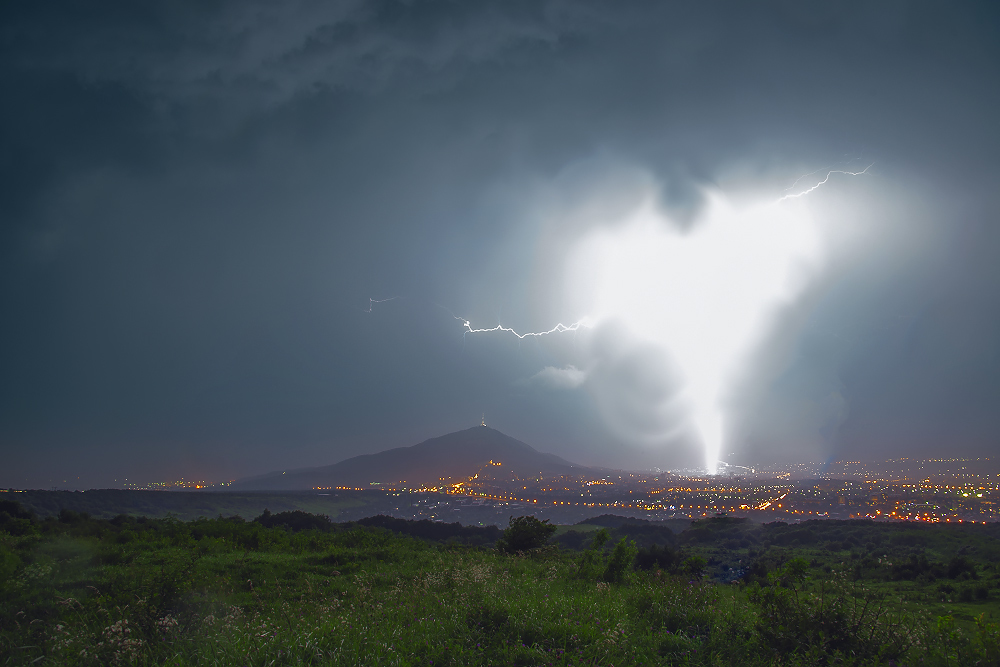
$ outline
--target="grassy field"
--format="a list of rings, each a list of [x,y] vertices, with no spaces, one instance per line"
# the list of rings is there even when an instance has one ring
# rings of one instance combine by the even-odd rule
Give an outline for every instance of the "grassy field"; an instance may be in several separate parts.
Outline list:
[[[237,518],[191,520],[118,518],[101,521],[70,512],[44,520],[33,519],[11,503],[2,504],[0,518],[0,663],[15,665],[767,665],[859,664],[1000,665],[996,556],[1000,544],[993,526],[906,526],[849,522],[759,526],[727,519],[705,520],[658,544],[649,537],[668,535],[655,527],[626,523],[589,530],[581,551],[551,545],[514,555],[467,543],[483,536],[460,530],[432,541],[360,524],[329,524],[319,517],[280,513],[250,523]]]

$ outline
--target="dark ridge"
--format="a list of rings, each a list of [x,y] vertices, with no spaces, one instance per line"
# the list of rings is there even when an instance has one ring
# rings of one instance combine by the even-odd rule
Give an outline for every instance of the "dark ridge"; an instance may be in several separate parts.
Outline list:
[[[330,530],[333,525],[328,516],[312,514],[298,510],[289,511],[273,514],[266,508],[261,515],[254,519],[254,522],[269,528],[280,527],[285,527],[295,532],[306,530]]]
[[[122,514],[152,518],[170,516],[183,520],[195,519],[200,516],[207,517],[239,515],[245,517],[257,517],[266,507],[275,513],[297,510],[303,510],[338,517],[344,494],[319,497],[315,493],[293,492],[266,492],[244,491],[231,493],[227,491],[169,491],[106,489],[83,491],[54,491],[32,490],[12,494],[22,506],[41,517],[58,516],[64,510],[90,514],[96,518],[109,518]]]
[[[457,542],[468,545],[493,545],[502,533],[496,526],[481,527],[471,526],[465,527],[458,523],[446,523],[427,520],[407,520],[384,515],[378,515],[344,523],[333,523],[328,516],[309,513],[297,510],[273,514],[267,509],[252,522],[268,528],[284,528],[294,532],[309,530],[331,531],[349,529],[354,526],[362,526],[366,528],[381,528],[399,534],[415,537],[426,541],[441,542]]]
[[[609,545],[613,545],[622,538],[635,541],[636,545],[643,548],[659,545],[674,545],[677,541],[677,536],[672,528],[664,522],[657,522],[614,515],[601,515],[574,525],[596,525],[609,529]],[[592,542],[594,533],[571,529],[553,538],[553,542],[564,548],[575,550],[587,548]]]
[[[429,520],[406,520],[383,515],[379,515],[358,520],[355,523],[368,527],[377,527],[386,529],[396,533],[407,535],[426,540],[442,542],[455,541],[470,545],[493,545],[503,532],[495,526],[478,527],[474,526],[462,526],[459,522],[451,523],[434,522]]]
[[[606,514],[579,521],[576,525],[596,525],[609,528],[617,528],[627,524],[640,525],[644,524],[651,525],[657,523],[644,519],[634,518],[610,514]]]

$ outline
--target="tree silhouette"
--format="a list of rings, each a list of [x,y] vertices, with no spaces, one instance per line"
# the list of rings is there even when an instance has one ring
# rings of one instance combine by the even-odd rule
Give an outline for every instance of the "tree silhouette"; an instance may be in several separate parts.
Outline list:
[[[539,520],[532,516],[510,517],[508,528],[504,530],[502,537],[497,542],[497,547],[501,552],[510,553],[522,552],[538,548],[544,545],[556,530],[555,526],[549,525],[548,520]]]

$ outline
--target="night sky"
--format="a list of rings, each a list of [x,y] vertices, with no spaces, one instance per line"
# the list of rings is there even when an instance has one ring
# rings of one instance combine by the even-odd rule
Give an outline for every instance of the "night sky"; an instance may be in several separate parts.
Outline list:
[[[260,2],[2,3],[0,23],[0,486],[85,488],[188,477],[217,481],[274,470],[315,465],[416,442],[480,423],[581,464],[640,469],[707,465],[705,443],[715,438],[720,459],[734,463],[1000,454],[1000,16],[995,3],[883,2]],[[574,330],[521,338],[508,331],[467,333],[501,325],[524,335],[563,325]]]

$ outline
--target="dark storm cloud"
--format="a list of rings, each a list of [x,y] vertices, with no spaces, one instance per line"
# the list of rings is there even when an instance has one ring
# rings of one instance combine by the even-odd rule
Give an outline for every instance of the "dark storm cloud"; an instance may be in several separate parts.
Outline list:
[[[485,408],[492,426],[583,463],[612,464],[607,447],[620,441],[592,407],[597,394],[559,369],[586,371],[584,338],[520,342],[504,336],[467,336],[444,307],[485,326],[502,322],[539,330],[580,314],[562,311],[555,294],[560,253],[589,223],[566,213],[600,189],[606,210],[629,208],[638,174],[655,188],[664,211],[681,227],[697,226],[705,188],[779,192],[802,174],[832,164],[877,163],[868,182],[830,193],[831,204],[874,230],[860,249],[841,255],[781,317],[753,372],[731,399],[740,424],[734,446],[743,456],[890,455],[948,445],[986,453],[996,447],[998,382],[997,229],[997,16],[990,4],[954,6],[906,3],[736,6],[726,3],[264,3],[6,5],[0,18],[2,274],[0,442],[9,465],[0,484],[45,485],[79,475],[98,485],[123,476],[228,475],[334,461],[356,453],[409,443],[472,423]],[[683,461],[688,444],[660,451],[615,449],[615,465],[666,465]],[[843,210],[836,193],[851,192],[868,207]],[[403,297],[367,311],[370,298]],[[530,380],[549,367],[549,386]]]

